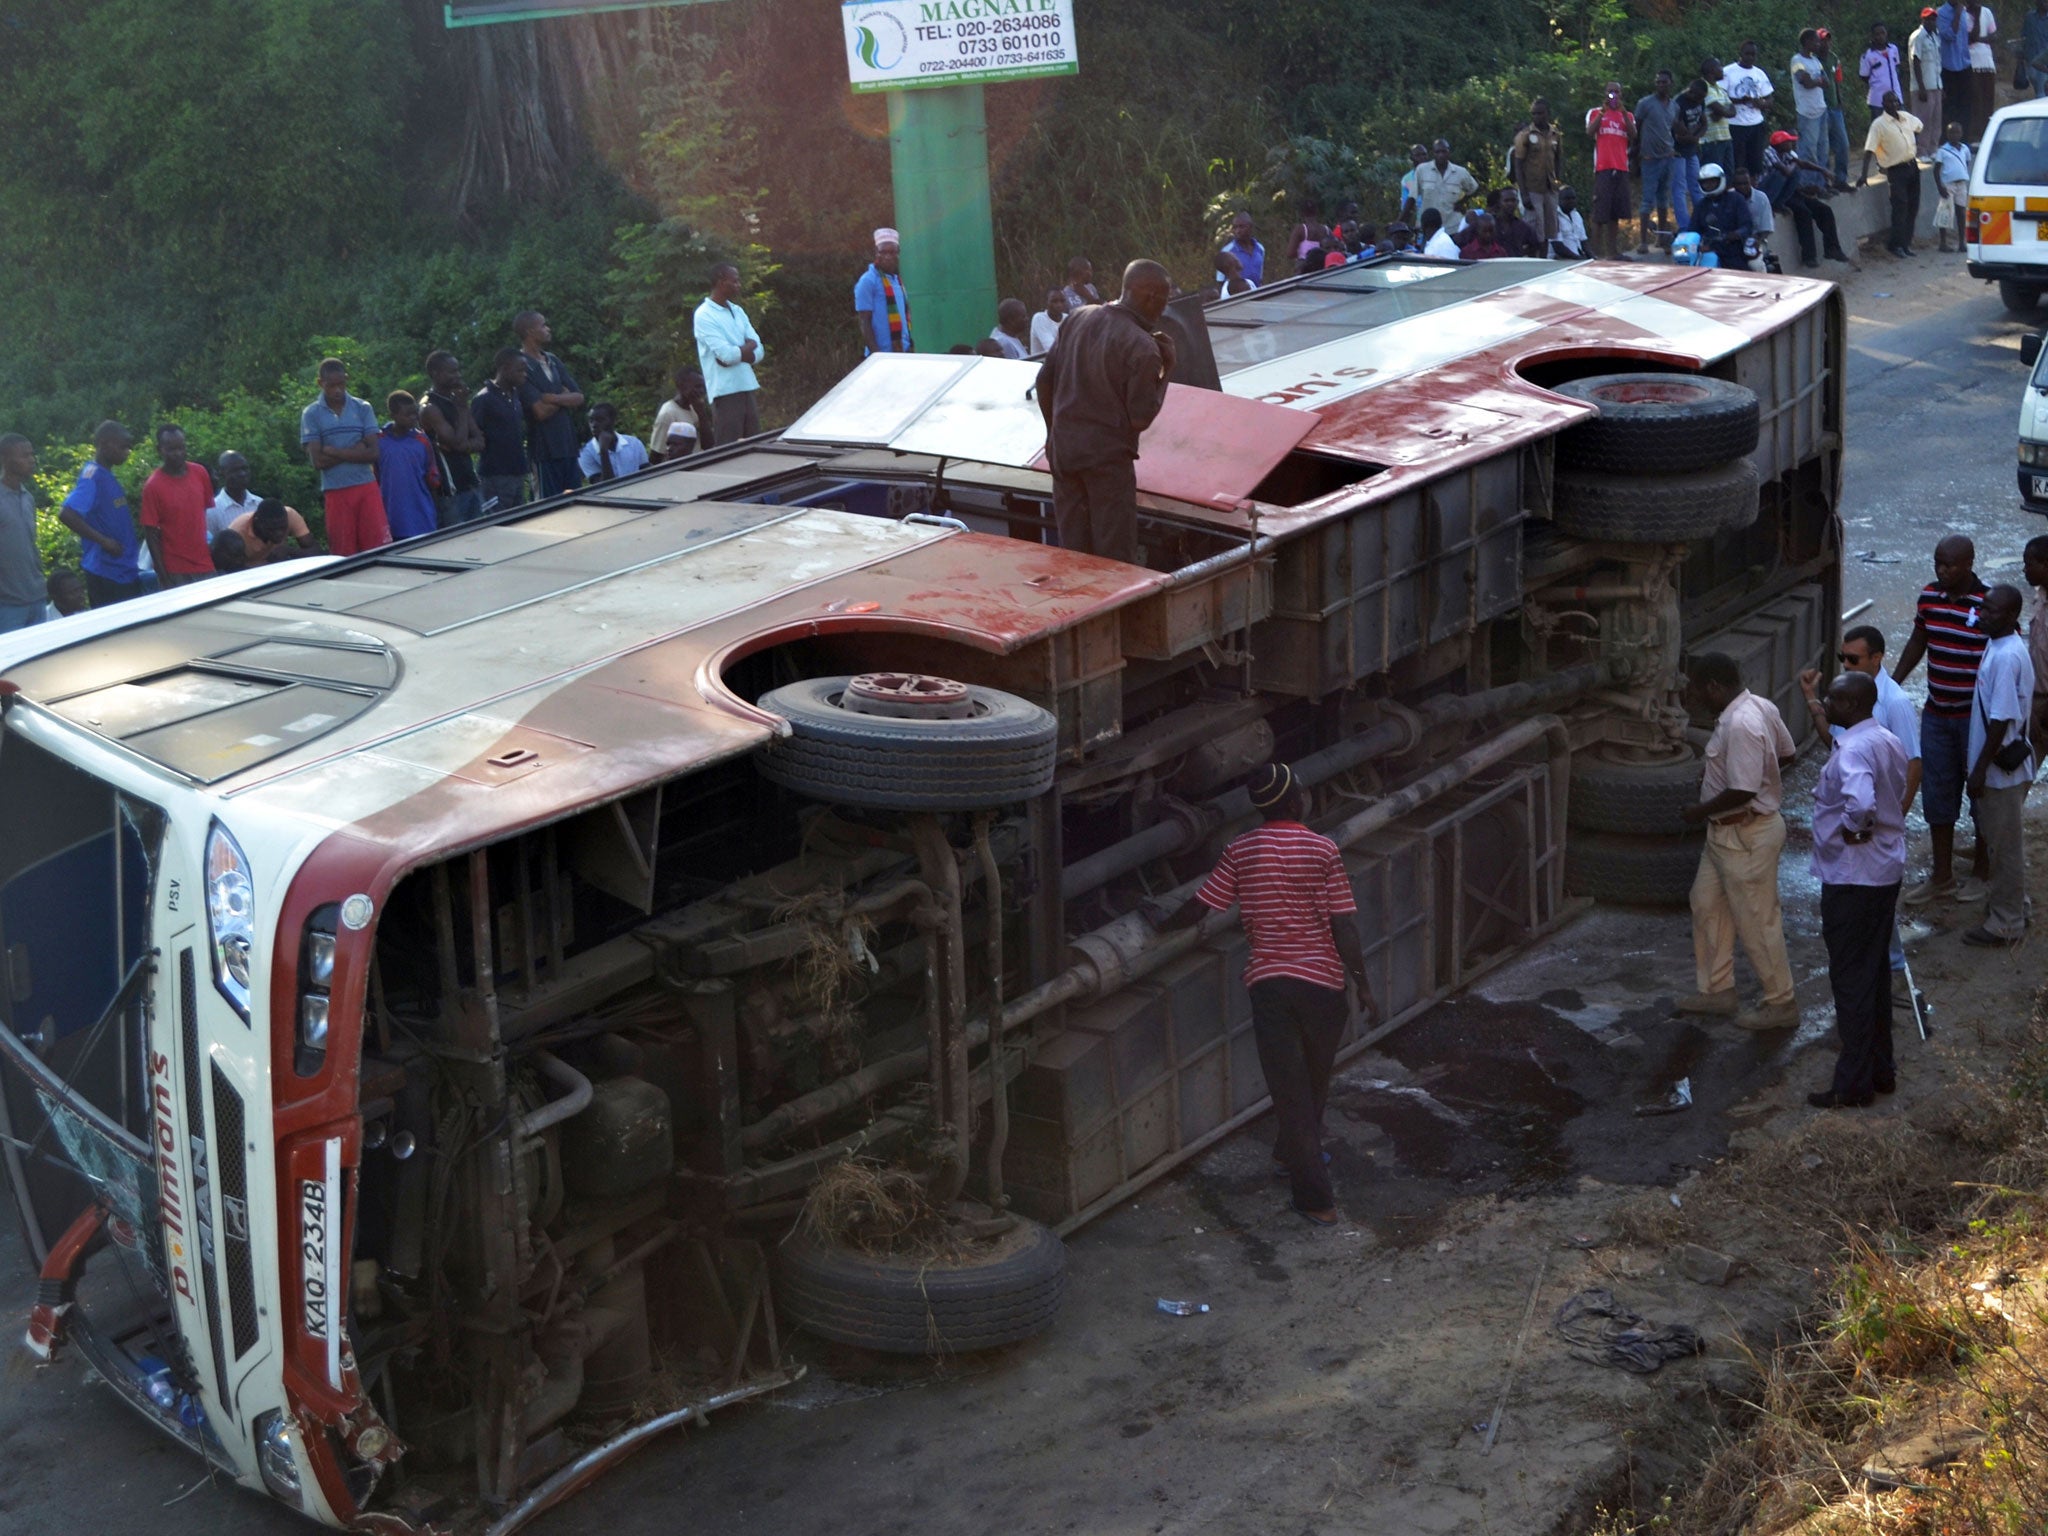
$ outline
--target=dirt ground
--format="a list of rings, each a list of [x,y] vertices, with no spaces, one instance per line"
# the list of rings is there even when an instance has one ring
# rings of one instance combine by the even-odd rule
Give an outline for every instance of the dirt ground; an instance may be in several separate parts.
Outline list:
[[[1995,1082],[2041,972],[2036,940],[2006,954],[1963,948],[1964,913],[1942,909],[1911,959],[1940,1026],[1931,1044],[1900,1033],[1900,1093],[1874,1110],[1823,1117],[1803,1104],[1828,1071],[1832,1022],[1803,822],[1817,762],[1803,762],[1787,806],[1796,825],[1783,870],[1787,925],[1805,1023],[1791,1040],[1676,1019],[1670,1001],[1693,986],[1686,918],[1594,908],[1551,943],[1401,1031],[1345,1070],[1331,1097],[1330,1143],[1345,1223],[1319,1232],[1288,1213],[1258,1124],[1073,1237],[1068,1306],[1048,1336],[995,1358],[889,1368],[798,1341],[811,1373],[798,1387],[651,1450],[536,1527],[543,1532],[663,1533],[710,1515],[724,1531],[799,1536],[1001,1528],[1026,1533],[1565,1532],[1645,1478],[1682,1475],[1684,1451],[1747,1378],[1744,1349],[1767,1343],[1796,1315],[1815,1283],[1798,1200],[1746,1193],[1724,1160],[1823,1182],[1868,1164],[1873,1129],[1900,1122],[1925,1129],[1929,1155],[1968,1158],[1969,1094]],[[1931,254],[1904,264],[1877,254],[1851,280],[1848,593],[1899,644],[1935,538],[1954,528],[1973,533],[1986,579],[2016,578],[2021,542],[2043,526],[2017,509],[2011,475],[2020,329],[1989,289]],[[231,1489],[198,1487],[199,1469],[146,1431],[76,1362],[39,1373],[17,1351],[0,1368],[0,1533],[65,1522],[104,1533],[298,1530],[293,1518]],[[1573,1359],[1548,1324],[1567,1295],[1598,1284],[1650,1319],[1698,1327],[1708,1352],[1642,1378]],[[1679,1239],[1705,1243],[1743,1262],[1725,1287],[1684,1279],[1670,1257]],[[0,1235],[0,1317],[24,1315],[32,1289],[11,1224]],[[2027,820],[2034,886],[2048,866],[2048,812],[2037,802]],[[1673,1115],[1637,1116],[1683,1077],[1694,1104]],[[1159,1297],[1207,1302],[1207,1315],[1164,1316]]]

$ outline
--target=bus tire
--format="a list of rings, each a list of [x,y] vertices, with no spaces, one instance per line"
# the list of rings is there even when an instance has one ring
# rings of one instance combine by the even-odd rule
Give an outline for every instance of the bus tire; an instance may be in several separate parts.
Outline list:
[[[834,1342],[894,1354],[935,1355],[971,1352],[1015,1344],[1049,1327],[1063,1299],[1067,1281],[1065,1245],[1052,1229],[1020,1217],[1008,1234],[974,1247],[966,1257],[874,1256],[822,1240],[803,1222],[777,1247],[776,1270],[784,1310],[811,1332]]]
[[[969,685],[974,715],[957,719],[915,719],[856,713],[839,706],[848,677],[812,679],[776,688],[760,696],[758,707],[788,720],[793,734],[765,745],[755,759],[762,776],[791,790],[829,804],[915,811],[986,810],[1035,798],[1052,785],[1057,749],[1057,719],[1028,700],[998,690]]]
[[[1597,756],[1593,750],[1582,750],[1573,756],[1568,807],[1569,825],[1586,831],[1642,835],[1677,835],[1684,826],[1679,811],[1698,802],[1704,764],[1696,751],[1688,749],[1686,755],[1666,763],[1640,764],[1617,762]]]
[[[1758,472],[1750,459],[1739,459],[1716,468],[1652,478],[1560,469],[1554,478],[1553,521],[1559,531],[1588,541],[1663,544],[1689,542],[1748,527],[1759,514]]]
[[[1556,442],[1557,467],[1617,474],[1653,475],[1682,474],[1711,467],[1753,453],[1760,439],[1760,405],[1755,393],[1742,385],[1703,375],[1671,373],[1626,373],[1594,376],[1557,385],[1554,392],[1598,408],[1599,414],[1565,429]]]
[[[1566,888],[1574,895],[1590,897],[1599,902],[1631,906],[1687,906],[1705,841],[1703,833],[1682,836],[1660,837],[1573,831],[1567,842]]]
[[[2007,279],[2001,279],[1996,282],[2001,303],[2008,312],[2029,316],[2035,312],[2042,290],[2033,284]]]

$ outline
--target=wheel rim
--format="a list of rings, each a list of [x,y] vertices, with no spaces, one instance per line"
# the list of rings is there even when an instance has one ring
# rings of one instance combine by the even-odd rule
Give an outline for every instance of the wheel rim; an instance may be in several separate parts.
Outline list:
[[[950,720],[971,718],[976,710],[967,684],[933,675],[904,672],[877,672],[852,677],[834,703],[849,712],[890,718]]]

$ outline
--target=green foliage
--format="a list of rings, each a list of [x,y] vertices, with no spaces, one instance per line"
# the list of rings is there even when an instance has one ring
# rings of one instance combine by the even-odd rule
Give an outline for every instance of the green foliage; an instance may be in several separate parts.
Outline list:
[[[541,308],[587,395],[612,395],[630,420],[648,417],[676,364],[695,361],[690,321],[714,261],[738,261],[770,352],[763,376],[770,419],[792,417],[857,361],[848,300],[871,226],[891,221],[885,101],[848,93],[838,7],[791,8],[750,0],[540,26],[557,56],[599,59],[581,75],[582,167],[559,198],[512,194],[466,223],[445,210],[461,139],[460,60],[430,0],[78,0],[14,8],[0,55],[0,88],[17,107],[0,142],[0,259],[11,301],[0,309],[0,426],[47,444],[76,444],[109,415],[138,430],[133,485],[146,473],[147,428],[168,414],[183,422],[201,462],[232,445],[252,457],[257,485],[316,515],[318,491],[295,434],[322,350],[344,351],[355,391],[380,408],[390,388],[420,389],[426,352],[452,349],[478,385],[519,309]],[[1609,76],[1641,95],[1658,63],[1688,71],[1753,35],[1778,79],[1801,26],[1845,20],[1833,0],[1548,0],[1448,0],[1434,8],[1317,0],[1250,10],[1218,0],[1077,7],[1081,74],[987,91],[999,287],[1034,306],[1078,253],[1108,281],[1134,256],[1161,258],[1190,287],[1205,281],[1232,207],[1249,204],[1273,247],[1307,196],[1389,218],[1410,142],[1443,136],[1485,184],[1502,180],[1508,137],[1540,93],[1565,127],[1569,175],[1591,174],[1583,115]],[[1863,127],[1851,52],[1846,59],[1852,137]],[[1836,28],[1860,41],[1864,17]]]

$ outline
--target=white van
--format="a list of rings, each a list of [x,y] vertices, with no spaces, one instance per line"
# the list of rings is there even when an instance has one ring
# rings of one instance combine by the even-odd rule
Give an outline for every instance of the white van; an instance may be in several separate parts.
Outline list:
[[[2029,371],[2020,406],[2018,429],[2018,490],[2026,511],[2048,514],[2048,360],[2042,357],[2044,336],[2039,333],[2022,336],[2020,354]]]
[[[2013,313],[2031,313],[2048,287],[2048,235],[2042,232],[2048,218],[2048,98],[2021,102],[1994,113],[1978,150],[1969,186],[1967,269],[1972,276],[1998,283],[2002,303]]]

